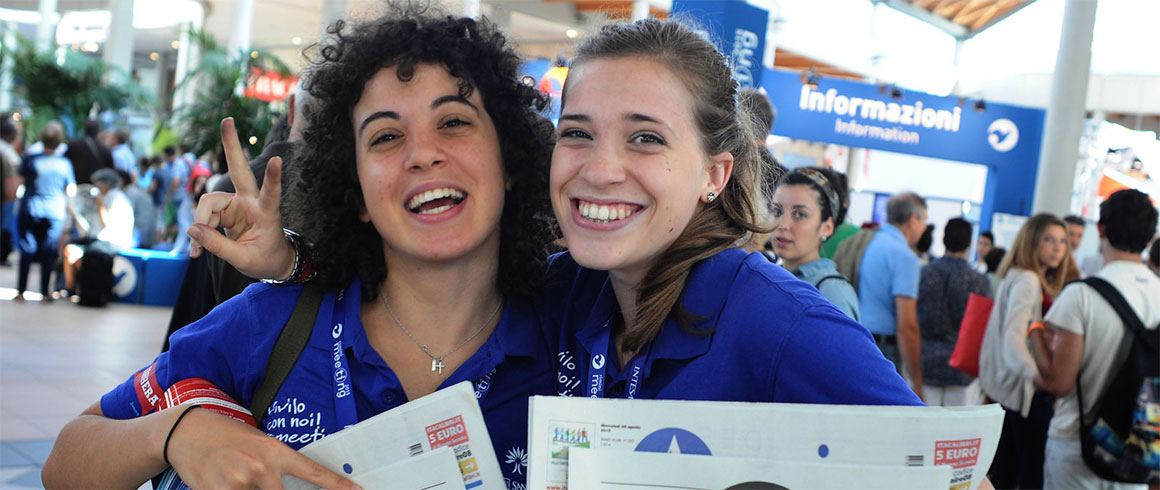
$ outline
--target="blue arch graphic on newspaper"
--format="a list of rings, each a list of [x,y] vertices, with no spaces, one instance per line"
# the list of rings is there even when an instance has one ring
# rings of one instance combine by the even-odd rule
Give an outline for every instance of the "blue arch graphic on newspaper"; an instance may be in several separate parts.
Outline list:
[[[653,432],[646,436],[639,442],[633,451],[642,452],[669,453],[708,455],[712,454],[707,444],[697,435],[687,430],[679,428],[664,428]]]

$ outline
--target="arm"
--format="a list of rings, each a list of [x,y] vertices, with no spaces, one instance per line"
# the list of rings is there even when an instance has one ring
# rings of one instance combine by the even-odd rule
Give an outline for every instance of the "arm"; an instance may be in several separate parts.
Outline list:
[[[1039,374],[1035,380],[1037,386],[1059,397],[1066,396],[1074,389],[1082,360],[1084,348],[1084,340],[1083,336],[1059,328],[1047,323],[1045,328],[1053,330],[1056,344],[1054,351],[1048,346],[1048,337],[1042,328],[1033,329],[1030,333],[1028,339],[1036,364]]]
[[[42,480],[47,488],[136,488],[166,468],[163,456],[167,436],[173,428],[167,452],[171,464],[190,488],[281,488],[280,475],[292,475],[325,488],[358,488],[352,482],[333,473],[277,440],[250,426],[203,409],[194,409],[174,427],[178,417],[187,407],[179,406],[130,420],[115,420],[104,417],[98,402],[63,428],[42,470]]]
[[[924,398],[922,390],[923,380],[921,358],[921,338],[916,313],[916,302],[914,298],[902,296],[895,296],[895,305],[897,317],[897,338],[903,364],[910,376],[912,388],[920,398]]]

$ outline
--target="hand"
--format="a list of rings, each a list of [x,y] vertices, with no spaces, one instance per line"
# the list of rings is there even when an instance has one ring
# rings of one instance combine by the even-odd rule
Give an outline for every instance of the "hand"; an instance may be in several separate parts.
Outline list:
[[[281,475],[291,475],[324,489],[357,489],[356,483],[334,473],[274,438],[250,426],[204,409],[194,409],[176,427],[169,442],[168,459],[189,488],[257,488],[267,489],[282,488]]]
[[[281,189],[281,158],[270,158],[266,169],[263,187],[259,189],[242,151],[232,117],[222,120],[221,132],[230,178],[235,185],[236,194],[216,192],[203,195],[198,202],[193,225],[188,230],[191,240],[191,257],[199,257],[203,248],[220,257],[249,277],[280,279],[290,276],[295,260],[293,248],[284,239],[279,208]],[[226,230],[225,236],[217,230],[219,226]]]

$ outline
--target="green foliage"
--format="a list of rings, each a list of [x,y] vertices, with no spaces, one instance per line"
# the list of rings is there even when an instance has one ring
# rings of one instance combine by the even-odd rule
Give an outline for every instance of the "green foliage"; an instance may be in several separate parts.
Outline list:
[[[5,46],[4,57],[11,56],[13,61],[13,73],[16,79],[15,90],[34,111],[33,121],[57,119],[70,120],[79,127],[79,122],[86,118],[94,107],[100,110],[119,110],[131,104],[135,106],[147,106],[153,103],[150,95],[134,82],[122,71],[97,59],[69,50],[64,50],[60,59],[51,52],[37,52],[33,42],[20,36],[17,45],[10,48]]]
[[[178,91],[187,86],[196,87],[191,99],[186,105],[176,108],[170,122],[180,136],[182,147],[198,155],[221,150],[220,121],[227,117],[233,117],[243,146],[249,149],[251,155],[257,155],[263,146],[265,137],[283,111],[282,104],[273,104],[240,95],[240,90],[252,68],[274,71],[286,75],[292,74],[288,66],[271,54],[256,49],[257,56],[253,57],[248,53],[237,53],[232,55],[220,46],[207,32],[193,29],[190,33],[191,41],[200,46],[200,66],[179,83]],[[256,138],[254,145],[249,143],[250,136]]]

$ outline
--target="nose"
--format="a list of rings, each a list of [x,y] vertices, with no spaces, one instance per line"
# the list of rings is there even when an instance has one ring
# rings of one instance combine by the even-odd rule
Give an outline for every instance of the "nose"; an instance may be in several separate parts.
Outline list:
[[[427,131],[417,130],[419,131],[412,131],[408,136],[408,140],[407,169],[416,171],[436,166],[444,162],[446,158],[438,136]]]
[[[593,185],[600,186],[612,185],[623,182],[626,178],[624,163],[620,154],[609,144],[598,144],[583,164],[580,176]]]

